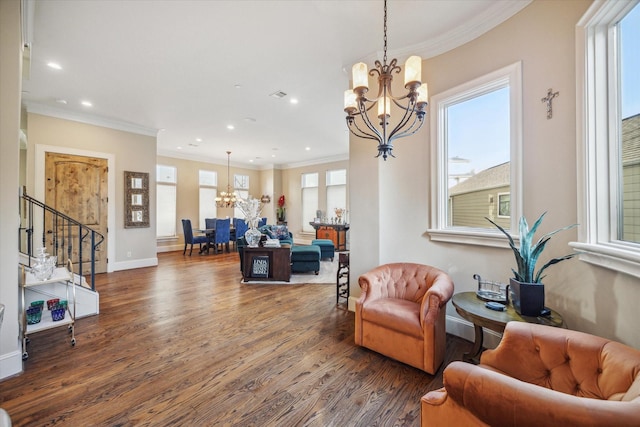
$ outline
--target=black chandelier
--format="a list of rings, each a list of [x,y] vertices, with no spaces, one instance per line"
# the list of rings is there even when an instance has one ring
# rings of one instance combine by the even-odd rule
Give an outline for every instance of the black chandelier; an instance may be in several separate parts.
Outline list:
[[[353,89],[345,91],[344,100],[344,110],[347,114],[346,120],[348,127],[352,134],[361,138],[376,140],[378,144],[378,153],[376,157],[382,156],[385,162],[388,156],[395,157],[392,152],[394,140],[412,135],[418,131],[424,123],[428,96],[427,84],[421,82],[421,65],[422,59],[418,56],[410,56],[405,63],[405,88],[409,92],[402,96],[394,97],[391,90],[392,74],[401,72],[401,67],[397,65],[397,60],[393,59],[387,65],[387,0],[384,0],[384,55],[382,64],[376,59],[374,68],[367,73],[367,65],[363,63],[357,63],[352,67],[353,81]],[[368,84],[368,75],[373,76],[377,75],[379,87],[377,96],[373,99],[369,99],[365,96],[369,89]],[[391,117],[391,102],[400,108],[402,116],[395,126],[390,126],[389,121]],[[377,104],[377,116],[380,121],[378,127],[374,124],[369,116],[369,111]]]

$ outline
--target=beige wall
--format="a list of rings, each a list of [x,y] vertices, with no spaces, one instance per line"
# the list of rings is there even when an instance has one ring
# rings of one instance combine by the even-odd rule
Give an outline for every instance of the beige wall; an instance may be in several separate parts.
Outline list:
[[[5,305],[4,319],[0,328],[0,379],[16,374],[22,370],[22,356],[18,338],[18,271],[16,267],[18,263],[18,237],[17,230],[19,222],[18,200],[19,178],[19,144],[21,85],[21,51],[20,0],[0,0],[0,7],[0,112],[0,194],[0,250],[0,303]]]
[[[150,182],[155,182],[156,150],[156,137],[111,129],[105,127],[36,114],[28,113],[27,122],[27,185],[28,193],[42,200],[44,182],[35,182],[44,166],[36,156],[45,146],[60,152],[68,152],[72,154],[84,154],[102,158],[104,156],[111,157],[114,164],[110,166],[109,175],[114,185],[114,200],[109,200],[110,216],[115,216],[114,227],[109,233],[109,271],[153,265],[157,265],[155,242],[155,230],[156,194],[154,185],[150,189],[150,228],[124,228],[124,171],[145,172],[150,174]]]
[[[549,211],[541,230],[543,232],[577,222],[575,48],[574,27],[592,2],[588,1],[541,1],[537,0],[513,17],[486,34],[454,50],[423,62],[423,78],[428,82],[430,94],[436,94],[515,62],[523,61],[523,100],[524,134],[523,149],[524,213],[527,218],[535,218],[544,211]],[[379,263],[398,261],[422,262],[440,267],[453,277],[457,292],[474,290],[473,273],[492,279],[506,281],[514,264],[513,255],[509,249],[431,242],[427,233],[430,203],[429,184],[432,178],[428,122],[418,134],[397,142],[395,153],[397,157],[386,162],[371,158],[375,148],[372,144],[350,137],[352,217],[352,295],[358,295],[357,274]],[[635,321],[640,292],[638,279],[574,259],[551,267],[546,278],[547,304],[563,314],[569,328],[585,331],[624,342],[640,348],[640,329]],[[567,243],[577,238],[576,229],[555,236],[548,246],[546,257],[559,256],[572,251]],[[553,118],[547,121],[545,106],[540,100],[550,88],[561,93],[554,101]],[[373,219],[371,209],[359,209],[356,199],[376,204],[376,192],[369,188],[377,184],[380,212]],[[361,241],[360,227],[368,229],[366,239],[374,243],[379,239],[379,257]],[[450,321],[459,318],[450,305],[447,310]],[[377,224],[386,224],[391,221],[400,226],[375,228]],[[366,176],[372,178],[353,180],[354,176]],[[365,152],[360,147],[365,144],[370,146]],[[374,179],[376,169],[380,178]]]

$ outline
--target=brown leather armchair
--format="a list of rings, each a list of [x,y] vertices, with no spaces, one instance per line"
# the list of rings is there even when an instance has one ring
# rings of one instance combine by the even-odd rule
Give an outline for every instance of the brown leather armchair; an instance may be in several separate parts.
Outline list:
[[[610,340],[580,332],[521,322],[509,322],[498,348],[483,352],[479,366],[453,361],[444,371],[444,388],[430,392],[421,398],[421,426],[536,426],[640,426],[640,351]]]
[[[454,285],[451,279],[445,272],[430,266],[411,263],[395,263],[380,266],[360,276],[359,281],[362,293],[356,303],[355,318],[355,343],[432,374],[436,372],[444,359],[446,335],[445,326],[445,306],[453,294]]]

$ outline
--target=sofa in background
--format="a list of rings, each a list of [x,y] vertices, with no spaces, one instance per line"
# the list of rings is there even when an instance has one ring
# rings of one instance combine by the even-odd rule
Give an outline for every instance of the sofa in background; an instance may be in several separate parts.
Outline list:
[[[292,233],[287,230],[285,226],[280,226],[264,225],[258,228],[262,234],[267,236],[269,238],[278,238],[281,244],[289,244],[292,248],[294,245],[293,237]],[[236,239],[236,247],[239,253],[240,261],[240,271],[242,271],[243,261],[243,248],[248,245],[244,236]],[[272,227],[277,227],[279,234],[277,235],[272,231]]]
[[[540,325],[514,321],[508,323],[498,348],[483,352],[479,366],[457,361],[448,365],[443,374],[444,388],[430,392],[421,398],[421,426],[515,426],[519,427],[558,426],[640,426],[640,351],[610,340],[580,332]]]
[[[362,292],[356,303],[355,322],[355,343],[434,375],[444,359],[446,341],[445,320],[445,305],[453,295],[454,285],[449,275],[435,267],[411,263],[394,263],[380,266],[360,276],[359,282]]]

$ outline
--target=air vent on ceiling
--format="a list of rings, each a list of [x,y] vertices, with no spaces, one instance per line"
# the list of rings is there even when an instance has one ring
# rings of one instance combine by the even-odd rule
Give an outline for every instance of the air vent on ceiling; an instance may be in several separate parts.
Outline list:
[[[287,94],[285,92],[281,91],[277,91],[269,95],[272,97],[279,98],[279,99],[284,98]]]

